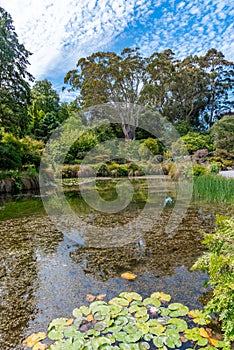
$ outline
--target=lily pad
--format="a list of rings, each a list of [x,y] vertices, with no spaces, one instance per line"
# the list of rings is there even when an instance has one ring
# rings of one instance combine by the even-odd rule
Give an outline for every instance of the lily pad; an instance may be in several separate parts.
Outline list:
[[[138,328],[134,325],[127,325],[123,327],[123,329],[126,333],[130,334],[138,332]]]
[[[144,307],[140,307],[142,308],[139,308],[137,312],[136,312],[134,316],[137,318],[139,318],[143,317],[147,315],[147,309]]]
[[[91,342],[92,346],[92,349],[96,349],[95,350],[100,348],[101,346],[105,344],[110,345],[111,343],[111,342],[110,338],[102,336],[94,338]]]
[[[129,303],[133,300],[140,301],[142,300],[142,296],[140,294],[133,292],[122,292],[119,296],[124,298],[127,299]]]
[[[122,342],[124,341],[127,335],[127,333],[123,331],[119,331],[121,332],[114,333],[114,336],[117,341]]]
[[[107,328],[107,326],[106,322],[96,322],[93,327],[94,329],[95,330],[100,332]]]
[[[136,326],[144,335],[148,333],[149,333],[149,331],[150,327],[145,323],[141,323],[137,322],[136,325]]]
[[[64,336],[63,329],[56,328],[52,328],[49,332],[48,330],[48,337],[52,340],[58,340],[63,339]]]
[[[112,317],[116,317],[119,313],[120,314],[123,309],[123,307],[119,305],[110,305],[109,308],[110,313]]]
[[[173,303],[169,305],[168,308],[170,311],[169,315],[172,317],[178,317],[187,315],[189,311],[188,307],[180,303]]]
[[[128,334],[125,338],[125,341],[128,343],[135,343],[140,340],[142,336],[142,332],[138,331],[137,332]]]
[[[147,298],[143,300],[143,304],[144,306],[151,305],[156,307],[159,308],[161,304],[159,300],[155,298],[154,298],[150,297],[152,298]]]
[[[64,336],[67,338],[73,337],[74,336],[79,333],[80,333],[77,327],[78,326],[72,325],[70,326],[65,328],[64,331]]]
[[[146,350],[150,349],[150,344],[146,342],[141,342],[139,345],[140,350]]]
[[[151,298],[155,298],[161,301],[168,302],[170,302],[171,298],[171,296],[170,295],[163,292],[156,292],[151,294]]]
[[[182,319],[176,318],[172,318],[167,322],[169,323],[168,328],[174,328],[179,332],[184,332],[188,327],[187,322]]]
[[[79,308],[75,308],[72,313],[74,317],[79,319],[83,317],[83,313],[82,312]]]
[[[116,297],[112,299],[109,302],[110,305],[116,305],[123,306],[127,306],[129,305],[129,301],[127,299],[119,297]]]

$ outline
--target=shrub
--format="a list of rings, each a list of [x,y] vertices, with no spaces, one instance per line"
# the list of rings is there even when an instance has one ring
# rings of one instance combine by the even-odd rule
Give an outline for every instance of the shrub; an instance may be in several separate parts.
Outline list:
[[[0,168],[2,170],[11,170],[20,169],[22,165],[21,155],[20,154],[19,150],[14,147],[13,145],[5,143],[0,143],[0,153],[1,157]]]
[[[214,234],[204,234],[204,239],[203,244],[205,244],[208,251],[203,254],[194,265],[192,269],[198,269],[208,272],[210,278],[209,283],[213,289],[213,295],[211,299],[205,307],[206,314],[211,313],[216,315],[219,319],[222,325],[222,329],[224,333],[225,345],[225,349],[231,349],[231,342],[234,342],[234,262],[234,218],[228,218],[217,216],[216,231]]]
[[[142,159],[150,159],[154,156],[152,155],[157,155],[159,152],[159,147],[158,142],[157,140],[152,138],[147,138],[149,139],[144,140],[140,146],[138,152]]]
[[[224,149],[230,152],[234,153],[234,115],[227,116],[229,115],[225,116],[220,120],[216,121],[212,127],[211,128],[211,133],[214,137],[214,144],[215,148],[222,149]]]
[[[198,164],[194,164],[192,168],[193,172],[193,175],[196,176],[200,176],[206,174],[208,172],[208,168],[206,166]]]
[[[121,177],[125,177],[128,176],[129,170],[127,166],[128,165],[120,165],[117,170],[117,176]]]
[[[220,170],[220,167],[218,163],[213,162],[213,163],[210,164],[210,173],[213,174],[218,174]]]
[[[178,155],[182,155],[186,154],[186,150],[189,154],[192,154],[197,151],[201,149],[206,149],[211,152],[214,148],[212,140],[212,137],[209,135],[202,135],[198,133],[193,132],[189,132],[189,133],[183,136],[176,141],[172,144],[173,153],[177,154]]]

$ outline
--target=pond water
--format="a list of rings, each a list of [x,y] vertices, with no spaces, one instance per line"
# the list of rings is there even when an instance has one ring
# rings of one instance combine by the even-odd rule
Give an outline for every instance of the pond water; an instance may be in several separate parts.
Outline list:
[[[46,214],[40,197],[36,194],[29,195],[1,197],[0,202],[0,338],[0,349],[23,349],[21,342],[28,335],[34,332],[45,330],[50,320],[56,317],[69,317],[74,308],[87,303],[86,294],[107,294],[107,300],[115,296],[122,291],[135,291],[141,293],[144,297],[155,291],[163,291],[172,295],[173,301],[181,302],[192,308],[202,308],[202,297],[206,291],[202,283],[208,279],[206,275],[198,271],[191,272],[190,268],[201,253],[203,248],[201,244],[201,230],[214,230],[214,221],[201,219],[201,205],[190,205],[185,216],[174,233],[173,237],[169,237],[164,230],[172,209],[163,209],[156,225],[151,230],[144,233],[140,240],[135,242],[126,240],[126,245],[106,247],[105,248],[82,245],[66,236],[56,228],[54,224]],[[76,186],[66,187],[66,198],[80,217],[89,219],[92,212],[92,219],[100,228],[123,222],[137,214],[144,207],[146,195],[144,182],[135,183],[136,192],[131,204],[119,213],[105,215],[92,211],[82,198]],[[149,184],[155,191],[162,202],[168,195],[173,196],[175,186],[171,183],[162,190],[156,179]],[[107,200],[113,199],[116,194],[112,181],[99,183],[100,194]],[[121,272],[131,271],[138,276],[134,281],[126,281],[120,277]],[[202,209],[205,213],[215,210],[215,214],[228,212],[228,208],[223,207],[212,209],[203,204]]]

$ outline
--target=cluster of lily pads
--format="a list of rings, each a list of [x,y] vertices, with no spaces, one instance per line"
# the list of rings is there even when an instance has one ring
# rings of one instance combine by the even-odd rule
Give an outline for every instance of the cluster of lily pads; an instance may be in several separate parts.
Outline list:
[[[47,334],[42,332],[30,336],[24,341],[24,345],[35,350],[47,349],[52,350],[102,350],[116,349],[129,350],[134,350],[157,349],[163,350],[179,348],[195,349],[212,350],[223,347],[223,342],[217,340],[210,329],[206,327],[210,320],[198,310],[193,310],[189,311],[188,307],[180,303],[170,303],[171,296],[162,292],[154,292],[150,297],[143,299],[140,294],[133,292],[123,292],[119,296],[112,299],[108,302],[96,299],[87,306],[82,306],[73,310],[73,314],[74,318],[61,318],[55,319],[49,324]],[[50,338],[50,345],[40,341]]]

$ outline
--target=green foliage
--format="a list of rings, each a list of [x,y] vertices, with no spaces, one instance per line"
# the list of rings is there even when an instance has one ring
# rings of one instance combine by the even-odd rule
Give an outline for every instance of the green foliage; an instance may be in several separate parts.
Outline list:
[[[21,160],[21,156],[18,151],[13,145],[5,143],[0,143],[0,152],[1,156],[0,169],[3,170],[10,170],[17,169],[21,168],[22,163]]]
[[[198,164],[194,164],[192,168],[193,174],[195,176],[200,176],[206,174],[208,171],[207,167],[203,165]]]
[[[76,140],[72,145],[69,151],[69,153],[73,158],[74,159],[78,158],[79,159],[83,159],[87,152],[88,152],[94,148],[97,144],[98,143],[98,139],[94,132],[89,130],[87,131],[82,133]]]
[[[151,349],[153,345],[158,349],[171,349],[180,348],[183,342],[195,349],[209,349],[208,343],[216,346],[209,346],[212,350],[223,347],[223,342],[216,340],[213,334],[207,332],[205,328],[197,326],[194,327],[198,320],[203,319],[205,325],[209,324],[209,316],[205,317],[200,310],[190,310],[186,306],[180,303],[170,303],[171,296],[162,292],[158,292],[152,293],[150,297],[143,299],[140,294],[133,292],[123,292],[118,296],[113,298],[108,303],[102,300],[96,300],[92,302],[87,306],[82,306],[73,310],[73,318],[60,318],[52,320],[48,326],[47,335],[41,332],[28,337],[23,343],[29,347],[36,346],[38,341],[47,337],[52,341],[49,350],[68,349],[94,350],[103,349],[113,349],[138,350]],[[188,317],[193,318],[193,326],[191,326],[192,320],[188,321]]]
[[[222,329],[224,333],[225,345],[226,343],[225,349],[231,349],[231,342],[234,342],[234,322],[233,324],[234,316],[234,218],[228,218],[217,216],[216,231],[214,234],[204,234],[204,239],[203,244],[206,244],[207,251],[198,260],[194,265],[192,269],[200,269],[209,273],[210,279],[209,283],[213,289],[213,296],[206,306],[206,313],[211,313],[216,315],[219,319],[222,325]]]
[[[147,138],[149,139],[144,140],[140,146],[138,151],[142,159],[150,159],[155,155],[159,154],[159,147],[158,142],[157,140],[152,138]]]
[[[11,16],[0,6],[0,125],[5,127],[5,130],[13,132],[18,136],[24,134],[28,126],[29,119],[27,115],[27,110],[30,100],[30,90],[29,81],[34,79],[27,71],[27,67],[29,64],[28,59],[31,53],[25,49],[24,45],[19,43],[15,30]]]
[[[215,148],[222,149],[224,149],[232,153],[234,153],[234,116],[232,115],[226,115],[228,116],[224,116],[221,120],[216,121],[212,127],[211,128],[211,134],[213,135],[214,139],[214,144]]]
[[[184,154],[186,149],[189,154],[191,154],[201,149],[208,149],[208,151],[212,151],[213,149],[213,145],[211,136],[207,135],[202,135],[198,133],[193,132],[189,132],[189,133],[183,136],[175,142],[174,142],[172,148],[173,146],[174,153],[179,154],[177,155]],[[181,139],[182,141],[184,143],[181,143]]]
[[[38,170],[40,164],[41,156],[44,149],[44,145],[43,141],[41,141],[35,140],[28,136],[27,136],[19,140],[20,144],[20,152],[22,161],[22,165],[27,166],[28,166],[30,170],[30,165],[34,165]]]
[[[193,187],[193,197],[195,201],[204,200],[209,203],[222,203],[220,202],[229,203],[234,203],[234,179],[228,179],[224,177],[210,174],[204,174],[206,175],[196,177],[194,178]]]

